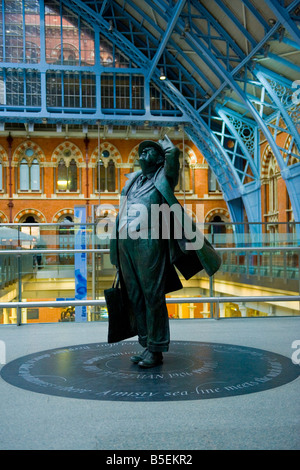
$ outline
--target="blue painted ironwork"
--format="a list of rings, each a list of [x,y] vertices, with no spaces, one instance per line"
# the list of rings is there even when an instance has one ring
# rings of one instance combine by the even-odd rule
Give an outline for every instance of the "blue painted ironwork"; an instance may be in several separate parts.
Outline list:
[[[222,0],[214,0],[220,9],[226,13],[237,29],[245,35],[250,51],[244,50],[244,45],[238,45],[201,2],[194,0],[181,0],[176,3],[162,0],[147,0],[147,4],[165,21],[165,31],[149,17],[131,0],[118,4],[113,1],[79,0],[52,1],[61,17],[67,12],[77,26],[79,36],[84,23],[89,27],[94,38],[95,62],[87,65],[80,60],[81,45],[79,40],[79,62],[68,64],[61,58],[60,63],[47,63],[45,45],[46,31],[44,1],[39,2],[40,56],[38,61],[26,61],[25,0],[20,0],[22,11],[20,26],[22,32],[19,36],[23,45],[17,60],[5,55],[6,34],[4,14],[2,29],[4,52],[0,72],[0,79],[5,83],[7,91],[18,86],[19,93],[14,98],[12,93],[0,105],[0,120],[23,122],[41,122],[44,118],[50,122],[97,123],[140,123],[146,121],[169,125],[182,123],[188,135],[202,151],[218,178],[235,220],[241,216],[243,204],[249,219],[259,217],[260,197],[259,191],[260,181],[259,159],[255,137],[258,127],[262,129],[275,155],[289,191],[296,219],[300,218],[298,190],[295,185],[298,180],[297,165],[290,165],[289,154],[299,158],[298,110],[285,102],[287,95],[278,95],[277,81],[261,70],[256,74],[257,69],[250,69],[250,61],[268,39],[273,37],[279,25],[283,25],[292,36],[292,40],[280,34],[280,40],[289,42],[290,46],[299,48],[299,32],[289,14],[300,2],[295,0],[285,9],[277,0],[266,0],[269,5],[273,4],[278,21],[274,26],[270,26],[249,0],[242,0],[242,5],[254,15],[258,23],[265,31],[265,37],[258,43]],[[116,52],[127,59],[126,67],[108,67],[101,64],[99,52],[103,40],[112,44],[114,59]],[[189,57],[171,36],[173,29],[187,46],[211,66],[215,85]],[[133,102],[132,85],[137,76],[152,79],[146,82],[137,107]],[[127,106],[117,106],[118,86],[124,80],[128,81]],[[54,89],[67,85],[70,76],[79,91],[77,96],[62,91],[61,101],[57,102],[58,93]],[[105,106],[100,100],[100,90],[106,83],[111,87],[114,105]],[[275,141],[276,132],[288,132],[291,138],[288,150],[279,148]],[[87,106],[84,89],[87,79],[94,90]],[[136,9],[143,19],[140,23],[125,10],[127,5]],[[159,82],[158,70],[163,64],[169,77],[166,82]],[[150,106],[154,96],[157,103],[157,110]],[[234,143],[231,149],[225,144],[230,140]],[[298,67],[289,62],[292,70],[298,71]],[[234,98],[229,95],[229,87],[235,92]],[[275,60],[286,60],[276,56],[268,55]],[[61,46],[65,45],[61,27]],[[295,144],[298,151],[291,153]],[[250,85],[256,89],[256,93],[252,92]]]
[[[226,15],[242,33],[244,36],[254,48],[255,44],[256,46],[256,41],[249,32],[240,22],[234,14],[222,1],[223,0],[214,0],[218,5],[225,13]]]
[[[300,73],[300,66],[284,58],[268,52],[267,57],[277,62],[282,65],[291,69],[299,73]]]
[[[252,208],[247,210],[247,214],[255,214],[258,218],[255,220],[260,220],[260,208],[259,179],[259,174],[254,164],[254,171],[256,182],[250,185],[253,188],[248,187],[246,191],[241,191],[243,194],[243,199],[247,206]],[[244,160],[246,162],[242,171],[238,167],[234,169],[241,175],[242,182],[246,181],[245,175],[247,172],[248,168],[253,168],[253,160],[249,158],[249,154],[246,159],[243,153],[238,160],[240,165],[241,160]],[[236,154],[236,150],[237,146],[235,142],[234,146],[234,150],[230,153],[226,148],[227,155],[231,161],[235,160]],[[212,130],[211,123],[213,119],[212,108],[210,108],[209,118],[210,124]],[[256,166],[259,160],[256,155],[256,161]],[[203,107],[207,112],[207,106],[204,105]],[[223,137],[221,137],[221,143],[224,136],[224,131],[223,133]],[[256,209],[253,212],[253,207]],[[223,154],[225,153],[223,148]],[[215,133],[216,135],[219,133]],[[253,179],[253,173],[252,176]]]
[[[202,14],[207,23],[207,30],[209,25],[210,25],[220,34],[220,38],[227,43],[230,47],[241,59],[245,57],[245,53],[243,51],[228,33],[222,26],[213,16],[202,4],[202,3],[196,0],[190,0],[190,4],[198,11]]]
[[[295,195],[294,186],[289,179],[290,175],[289,175],[282,156],[274,139],[268,127],[265,122],[258,113],[249,99],[229,73],[222,66],[200,41],[196,42],[194,38],[188,35],[190,42],[194,44],[194,47],[203,53],[211,65],[219,71],[225,80],[232,88],[236,93],[239,98],[252,115],[256,122],[260,127],[266,137],[275,156],[283,176],[286,180],[295,215],[297,221],[300,214],[299,199],[297,202]]]
[[[232,148],[231,153],[234,160],[238,158],[245,160],[244,162],[238,171],[242,174],[242,183],[244,184],[245,179],[249,179],[251,180],[260,178],[260,174],[259,170],[260,166],[258,127],[254,121],[244,118],[237,113],[224,106],[223,107],[217,106],[216,109],[223,122],[223,127],[227,126],[230,129],[231,133],[228,138]],[[238,154],[238,147],[242,150]],[[225,138],[224,132],[222,138]],[[229,140],[235,138],[235,141]],[[228,140],[227,142],[227,148],[228,146]]]
[[[300,33],[298,27],[294,24],[296,23],[292,22],[290,16],[284,7],[283,8],[277,0],[265,0],[266,3],[271,9],[274,13],[278,19],[291,35],[295,42],[300,46]]]
[[[253,72],[264,88],[265,92],[271,97],[276,106],[265,120],[266,124],[270,129],[275,139],[278,132],[284,132],[289,138],[289,145],[285,147],[277,146],[277,153],[273,152],[280,167],[282,177],[285,181],[293,209],[295,220],[299,220],[300,214],[300,152],[300,138],[299,133],[300,121],[299,100],[293,98],[294,91],[292,87],[292,83],[277,74],[257,65]],[[262,104],[263,108],[268,108],[268,104],[265,100]],[[298,151],[293,152],[294,145]],[[297,163],[291,161],[293,156]],[[278,161],[278,154],[281,156]]]
[[[189,109],[188,105],[183,98],[174,87],[171,86],[171,82],[167,81],[163,88],[165,94],[170,96],[180,109],[184,109],[185,114],[191,113],[191,119],[194,123],[194,127],[193,131],[188,127],[186,131],[196,143],[198,147],[204,149],[204,153],[208,161],[212,159],[208,156],[208,150],[210,154],[212,150],[207,148],[207,139],[212,140],[207,126],[197,115],[193,109]],[[239,190],[237,193],[237,188],[240,186],[239,179],[235,169],[228,158],[224,149],[220,144],[220,143],[217,139],[213,138],[214,143],[213,147],[218,146],[218,151],[222,156],[218,166],[214,161],[209,161],[220,181],[224,192],[228,199],[233,197],[235,198],[240,196]],[[225,174],[223,170],[224,166],[230,169],[229,177],[224,176]],[[205,134],[207,134],[207,138],[203,141],[203,129],[205,129]],[[200,129],[202,134],[199,137],[199,131]],[[229,187],[228,182],[230,182],[230,189],[225,189]],[[194,131],[196,127],[198,131]],[[213,152],[217,152],[215,148]]]
[[[261,24],[264,28],[265,32],[266,32],[270,29],[270,25],[268,23],[263,17],[258,9],[252,4],[250,0],[242,0],[242,2],[246,7],[254,16]]]
[[[274,73],[271,73],[262,67],[257,65],[253,72],[265,89],[276,105],[281,118],[285,121],[285,127],[280,129],[292,136],[292,140],[297,146],[299,153],[294,155],[296,158],[300,159],[300,137],[298,129],[300,125],[300,120],[299,101],[297,98],[293,99],[294,92],[293,83]],[[289,154],[290,150],[281,149],[284,153]],[[287,165],[289,164],[287,155],[284,156]]]
[[[252,164],[249,167],[249,162],[245,162],[244,166],[246,170],[243,169],[243,163],[241,166],[241,160],[245,160],[242,152],[240,152],[239,159],[237,157],[237,148],[236,144],[233,154],[233,159],[231,152],[222,145],[222,138],[218,141],[214,141],[215,145],[219,145],[221,142],[221,152],[223,160],[223,166],[225,162],[231,162],[233,161],[238,162],[237,167],[234,167],[235,177],[236,179],[241,181],[244,183],[246,180],[245,175]],[[225,197],[227,196],[228,200],[235,199],[241,195],[242,189],[240,186],[238,195],[236,191],[231,190],[226,192],[224,186],[224,180],[221,183],[222,188],[225,193]],[[253,214],[258,215],[260,211],[259,208],[259,193],[260,192],[256,191],[256,196],[257,202],[255,211],[253,211],[253,203],[251,203],[251,212],[249,209],[249,220]],[[203,143],[199,142],[199,138],[197,138],[197,133],[193,132],[189,129],[185,130],[195,143],[197,141],[198,148],[203,148]],[[254,178],[253,173],[249,172],[248,175],[248,179],[247,183],[249,183],[249,177],[251,182]],[[219,178],[221,178],[218,171],[214,168],[215,166],[210,162],[215,171]],[[248,190],[249,194],[253,192],[253,188]],[[193,118],[194,122],[197,117],[194,113]],[[229,131],[229,136],[231,136],[234,140],[234,138]],[[246,191],[245,191],[243,197],[247,198],[246,197]],[[236,183],[238,188],[240,185],[240,183]],[[228,153],[231,154],[228,159]],[[205,124],[203,120],[202,126]],[[207,149],[205,153],[207,155]],[[255,185],[255,186],[257,190],[257,185]],[[168,92],[165,90],[166,94]],[[249,200],[249,195],[247,197]]]
[[[167,43],[173,31],[175,25],[186,2],[186,0],[178,0],[178,1],[175,6],[171,15],[171,18],[167,26],[167,29],[163,37],[155,55],[151,62],[151,66],[149,72],[147,76],[147,80],[150,80],[156,67],[161,56],[165,49]]]
[[[178,105],[189,118],[190,123],[184,127],[186,133],[202,152],[207,161],[212,168],[223,190],[225,198],[228,199],[240,196],[240,182],[234,167],[228,158],[220,142],[214,134],[212,134],[208,126],[176,88],[170,81],[167,80],[163,82],[162,87],[164,92],[169,98],[177,101]]]

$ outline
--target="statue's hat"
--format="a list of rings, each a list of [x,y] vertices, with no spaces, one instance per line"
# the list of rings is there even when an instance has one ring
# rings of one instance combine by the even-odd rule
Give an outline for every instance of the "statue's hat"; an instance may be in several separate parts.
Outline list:
[[[159,143],[154,141],[147,140],[140,143],[138,151],[139,156],[140,156],[143,150],[148,147],[154,147],[159,153],[162,157],[165,157],[165,155],[164,151],[162,147]]]

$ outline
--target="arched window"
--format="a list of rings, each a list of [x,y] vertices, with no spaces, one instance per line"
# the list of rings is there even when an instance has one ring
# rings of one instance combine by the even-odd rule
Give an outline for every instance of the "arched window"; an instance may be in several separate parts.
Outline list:
[[[64,160],[62,159],[61,159],[58,164],[57,175],[57,187],[58,191],[66,191],[68,186],[68,180],[67,173],[68,173],[66,164]]]
[[[21,232],[25,233],[32,236],[33,237],[35,237],[35,240],[22,242],[22,244],[23,248],[27,248],[27,249],[36,247],[36,241],[39,239],[40,235],[40,227],[37,225],[30,225],[32,224],[37,224],[38,222],[34,216],[32,215],[26,215],[20,219],[20,223],[22,223],[21,230]],[[40,262],[40,257],[39,260]]]
[[[96,169],[96,190],[102,192],[116,192],[116,169],[115,164],[113,159],[109,158],[109,153],[106,149],[102,153],[102,158],[98,161]]]
[[[278,226],[278,192],[277,186],[278,170],[275,157],[272,153],[269,153],[267,157],[268,159],[268,166],[266,182],[266,190],[265,205],[266,211],[265,215],[268,223],[266,229],[269,234],[270,245],[277,242]]]
[[[97,191],[99,192],[104,190],[105,186],[105,169],[103,161],[100,159],[97,164]]]
[[[20,166],[20,173],[19,171],[20,182],[19,187],[21,191],[29,191],[30,187],[29,186],[29,166],[27,161],[24,157],[21,161]]]
[[[59,222],[61,224],[58,229],[60,254],[59,255],[59,263],[65,265],[74,264],[74,254],[64,253],[64,250],[70,249],[74,249],[74,236],[73,215],[68,215],[66,216],[62,216]]]
[[[115,190],[115,165],[113,160],[111,160],[108,162],[107,171],[107,188],[108,192],[114,192]]]
[[[189,163],[185,155],[184,162],[183,161],[183,160],[183,155],[182,151],[179,158],[180,166],[178,183],[175,189],[175,191],[190,191],[190,170]]]
[[[272,213],[277,212],[278,208],[277,187],[277,177],[275,173],[274,161],[272,167],[270,164],[269,173],[269,211],[267,212]]]
[[[1,160],[0,161],[0,191],[3,190],[3,168]]]
[[[217,215],[211,220],[212,224],[211,226],[212,230],[212,233],[217,234],[226,233],[226,225],[225,225],[223,220],[222,219],[219,215]]]
[[[215,192],[220,191],[220,188],[216,177],[212,169],[209,166],[208,171],[208,191],[211,192]]]
[[[19,191],[40,191],[40,164],[37,158],[32,158],[34,155],[34,151],[29,147],[25,152],[25,156],[21,160],[19,168]]]
[[[134,162],[133,171],[134,172],[141,170],[141,167],[139,162],[139,158],[137,157]]]
[[[58,57],[59,63],[62,63],[66,65],[78,65],[78,61],[76,62],[76,51],[67,47],[63,49],[63,55],[60,50],[59,54],[58,52]]]
[[[35,189],[36,191],[40,189],[40,170],[39,163],[37,159],[34,159],[31,164],[30,171],[30,189],[34,191]]]
[[[68,168],[68,187],[69,191],[74,192],[78,191],[77,190],[77,167],[76,163],[74,159],[72,159]]]
[[[73,192],[77,192],[77,165],[75,160],[73,158],[70,162],[68,166],[65,161],[62,157],[58,163],[57,172],[57,190],[61,192],[68,191]]]

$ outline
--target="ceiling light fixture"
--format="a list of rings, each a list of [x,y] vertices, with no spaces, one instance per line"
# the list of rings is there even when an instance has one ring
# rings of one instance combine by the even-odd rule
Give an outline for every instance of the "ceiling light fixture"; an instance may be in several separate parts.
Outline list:
[[[190,29],[190,24],[188,18],[186,18],[185,21],[184,31],[185,33],[188,32],[186,33],[190,32],[191,28]]]
[[[160,78],[159,76],[160,80],[165,80],[166,78],[166,76],[162,67],[160,70]]]

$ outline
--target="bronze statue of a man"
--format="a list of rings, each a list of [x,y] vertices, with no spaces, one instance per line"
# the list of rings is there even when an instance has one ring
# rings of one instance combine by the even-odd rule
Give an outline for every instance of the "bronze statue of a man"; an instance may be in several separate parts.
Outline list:
[[[217,271],[221,263],[218,254],[202,234],[200,246],[198,236],[197,243],[193,245],[198,230],[193,221],[187,232],[184,226],[187,214],[174,196],[174,189],[177,185],[179,173],[179,150],[166,135],[163,140],[157,142],[145,141],[139,145],[139,159],[141,170],[127,175],[128,180],[122,191],[120,209],[115,226],[115,236],[110,239],[110,255],[112,264],[116,265],[120,276],[122,289],[126,290],[131,309],[134,313],[139,343],[144,349],[140,355],[132,356],[130,360],[143,368],[155,367],[163,362],[163,352],[168,351],[170,342],[169,323],[165,294],[183,288],[175,268],[176,267],[187,280],[203,269],[211,276]],[[171,208],[173,212],[168,211],[166,218],[163,208]]]

